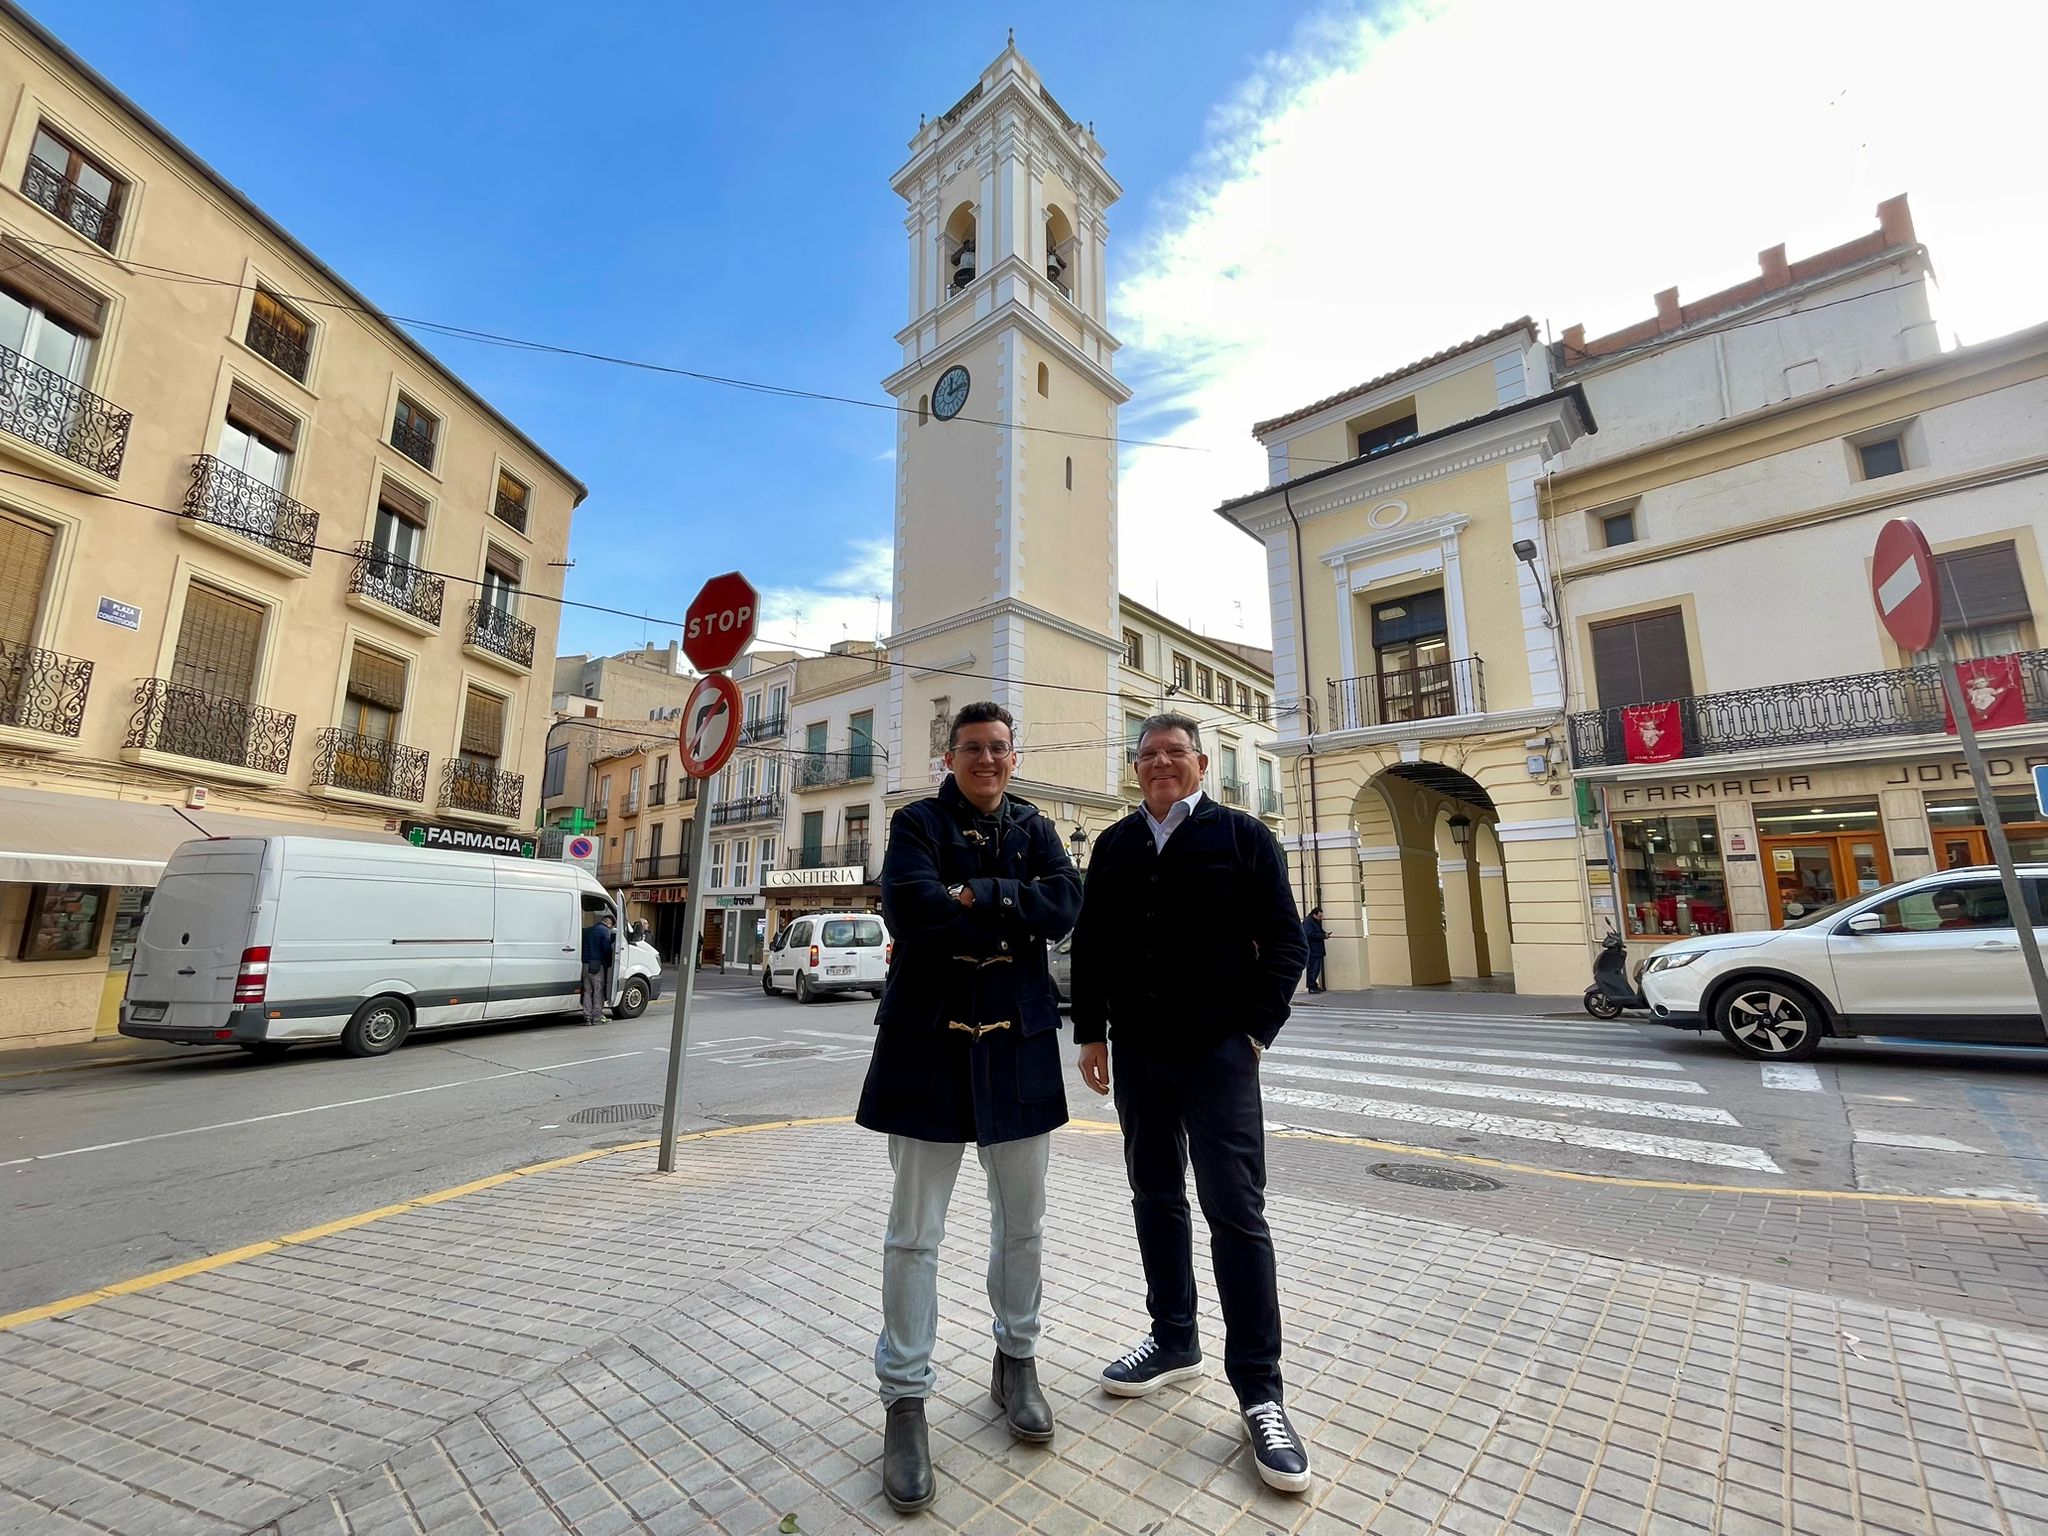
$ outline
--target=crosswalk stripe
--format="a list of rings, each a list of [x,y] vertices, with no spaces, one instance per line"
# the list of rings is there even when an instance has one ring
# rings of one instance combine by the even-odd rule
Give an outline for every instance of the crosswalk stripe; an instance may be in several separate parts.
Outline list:
[[[841,1032],[799,1029],[794,1029],[787,1032],[792,1035],[810,1038],[848,1041],[872,1047],[877,1036],[872,1031],[865,1035]]]
[[[1598,1126],[1579,1126],[1475,1111],[1285,1089],[1267,1089],[1261,1094],[1266,1103],[1592,1149],[1636,1154],[1779,1175],[1782,1169],[1760,1148]],[[1318,1131],[1323,1134],[1351,1134],[1314,1127],[1279,1124],[1272,1128]]]
[[[1912,1150],[1951,1152],[1979,1155],[1984,1155],[1984,1149],[1943,1136],[1876,1129],[1856,1128],[1852,1138],[1858,1145],[1871,1145]]]
[[[1682,1078],[1664,1079],[1556,1068],[1538,1068],[1435,1057],[1419,1057],[1371,1052],[1338,1051],[1275,1045],[1265,1053],[1269,1057],[1298,1058],[1421,1069],[1669,1093],[1705,1094],[1703,1086]]]
[[[1739,1122],[1727,1112],[1715,1107],[1482,1083],[1451,1082],[1393,1074],[1362,1072],[1326,1067],[1267,1062],[1262,1068],[1265,1074],[1401,1090],[1477,1098],[1703,1124],[1738,1126]]]
[[[1678,1073],[1684,1071],[1681,1064],[1644,1058],[1530,1051],[1476,1044],[1468,1045],[1439,1041],[1409,1043],[1354,1036],[1309,1035],[1297,1037],[1290,1030],[1287,1039],[1305,1038],[1323,1046],[1369,1047],[1374,1050],[1400,1052],[1423,1052],[1453,1050],[1461,1055],[1547,1062],[1570,1065],[1619,1067],[1627,1069]]]
[[[1817,1092],[1825,1091],[1817,1071],[1812,1065],[1792,1063],[1761,1063],[1761,1083],[1764,1088],[1798,1091]]]
[[[1298,1020],[1327,1018],[1408,1024],[1426,1026],[1431,1024],[1468,1025],[1490,1025],[1544,1032],[1599,1034],[1618,1037],[1635,1034],[1635,1026],[1621,1023],[1603,1024],[1591,1020],[1567,1022],[1520,1015],[1486,1015],[1386,1010],[1362,1010],[1310,1007],[1293,1009],[1291,1016]]]

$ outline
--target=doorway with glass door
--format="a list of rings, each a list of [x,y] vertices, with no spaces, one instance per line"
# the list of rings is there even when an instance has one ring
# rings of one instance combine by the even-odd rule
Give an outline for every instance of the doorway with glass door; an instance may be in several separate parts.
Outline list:
[[[1836,902],[1875,891],[1891,880],[1890,864],[1878,810],[1874,802],[1757,808],[1756,823],[1774,929],[1796,924]]]
[[[1455,713],[1444,591],[1438,588],[1375,604],[1370,615],[1376,662],[1377,721],[1381,724],[1443,717]]]

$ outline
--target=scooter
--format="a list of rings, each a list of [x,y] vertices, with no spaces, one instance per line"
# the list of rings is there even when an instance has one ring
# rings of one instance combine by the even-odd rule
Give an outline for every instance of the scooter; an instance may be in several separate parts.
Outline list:
[[[1610,930],[1603,939],[1602,950],[1594,965],[1594,983],[1583,995],[1582,1002],[1586,1011],[1597,1019],[1612,1020],[1628,1010],[1647,1010],[1650,1005],[1629,977],[1626,944],[1619,932]]]

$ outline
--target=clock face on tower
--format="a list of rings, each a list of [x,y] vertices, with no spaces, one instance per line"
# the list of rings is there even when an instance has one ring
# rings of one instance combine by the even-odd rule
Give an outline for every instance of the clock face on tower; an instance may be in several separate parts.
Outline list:
[[[942,421],[954,418],[964,406],[969,396],[970,378],[968,370],[964,366],[956,365],[944,371],[935,388],[932,397],[933,413]]]

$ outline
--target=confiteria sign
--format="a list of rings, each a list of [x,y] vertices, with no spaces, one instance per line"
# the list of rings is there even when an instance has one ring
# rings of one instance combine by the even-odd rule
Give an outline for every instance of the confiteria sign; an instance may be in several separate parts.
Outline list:
[[[770,871],[763,880],[763,888],[794,888],[848,885],[859,885],[865,882],[865,870],[858,866],[833,867]]]
[[[1760,799],[1776,796],[1812,797],[1840,794],[1868,794],[1880,789],[1937,788],[1969,783],[1967,767],[1960,758],[1836,768],[1810,772],[1684,779],[1658,783],[1613,784],[1607,787],[1608,802],[1616,809],[1745,798]],[[1985,762],[1987,777],[1994,781],[2029,778],[2034,765],[2048,763],[2048,753],[1990,755]]]

